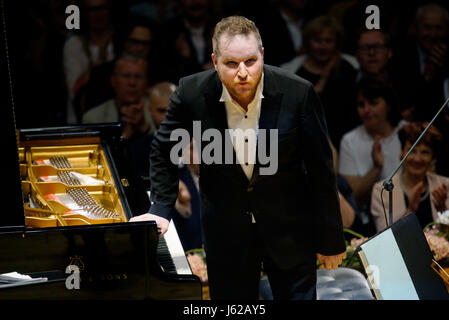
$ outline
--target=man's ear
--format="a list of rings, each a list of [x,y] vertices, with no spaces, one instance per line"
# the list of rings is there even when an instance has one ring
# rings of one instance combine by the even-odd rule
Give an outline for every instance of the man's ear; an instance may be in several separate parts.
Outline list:
[[[262,58],[264,58],[264,48],[263,46],[261,50]]]
[[[213,52],[211,55],[211,56],[214,66],[215,70],[218,71],[217,68],[217,58],[214,54]]]

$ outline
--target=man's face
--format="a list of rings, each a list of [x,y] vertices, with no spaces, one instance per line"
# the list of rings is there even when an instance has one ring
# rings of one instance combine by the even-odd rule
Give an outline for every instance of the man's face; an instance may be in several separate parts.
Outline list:
[[[125,43],[125,51],[138,55],[146,57],[149,54],[152,37],[151,30],[142,26],[136,26],[131,32],[128,37]]]
[[[212,55],[214,66],[222,82],[225,86],[234,100],[242,105],[247,105],[253,100],[263,71],[263,47],[260,51],[258,42],[255,35],[252,33],[248,35],[238,35],[231,37],[225,34],[220,37],[218,45],[220,52],[218,56]]]
[[[120,105],[129,104],[134,104],[138,103],[145,93],[146,85],[147,87],[146,72],[147,63],[143,60],[131,61],[133,60],[118,60],[115,71],[111,77],[111,84],[115,91],[117,103]]]
[[[444,42],[448,35],[448,27],[445,21],[444,17],[442,13],[431,11],[429,11],[422,14],[416,26],[416,34],[419,42],[423,48],[427,51],[431,51],[434,46],[440,44]]]
[[[362,33],[358,42],[358,49],[356,55],[359,62],[362,71],[369,74],[379,74],[385,70],[388,62],[392,56],[392,50],[386,46],[385,39],[382,33],[378,31],[369,31],[369,32]]]

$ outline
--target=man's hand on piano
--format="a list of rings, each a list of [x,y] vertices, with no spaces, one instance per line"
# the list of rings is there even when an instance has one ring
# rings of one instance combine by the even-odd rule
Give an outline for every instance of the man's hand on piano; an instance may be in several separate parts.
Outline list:
[[[159,238],[160,238],[167,232],[169,225],[169,221],[166,219],[162,217],[152,214],[148,213],[133,217],[128,221],[130,222],[151,221],[156,221],[159,232],[160,230]]]

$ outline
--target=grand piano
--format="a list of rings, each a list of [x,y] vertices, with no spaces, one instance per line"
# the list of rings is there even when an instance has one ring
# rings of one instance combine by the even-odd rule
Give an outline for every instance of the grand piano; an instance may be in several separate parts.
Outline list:
[[[15,177],[21,183],[16,210],[4,213],[0,221],[0,274],[16,272],[27,275],[34,279],[48,279],[42,282],[25,281],[22,285],[0,288],[0,299],[53,299],[126,299],[201,299],[201,284],[197,276],[192,274],[174,225],[160,240],[155,222],[127,222],[133,215],[147,212],[150,204],[147,192],[142,182],[127,165],[125,148],[121,146],[120,125],[112,125],[30,129],[18,130],[19,143],[17,151],[20,177]],[[66,282],[71,273],[67,268],[74,265],[79,269],[80,289],[68,289]],[[91,198],[95,205],[85,205],[76,202],[77,196],[73,191],[80,191],[82,197]],[[80,180],[83,176],[87,181],[72,183],[68,177],[74,172]],[[58,161],[67,163],[61,169]],[[12,215],[15,223],[11,223]]]
[[[200,279],[192,273],[173,223],[165,236],[160,239],[155,221],[141,222],[128,222],[133,216],[148,212],[150,205],[147,189],[141,178],[134,173],[121,137],[120,124],[112,124],[20,129],[16,128],[14,109],[14,86],[8,50],[7,34],[3,0],[1,0],[1,13],[0,69],[1,79],[0,110],[2,122],[2,129],[3,186],[2,191],[4,203],[0,216],[0,299],[116,299],[194,299],[202,299],[202,289]],[[6,281],[12,272],[27,278],[23,281]]]

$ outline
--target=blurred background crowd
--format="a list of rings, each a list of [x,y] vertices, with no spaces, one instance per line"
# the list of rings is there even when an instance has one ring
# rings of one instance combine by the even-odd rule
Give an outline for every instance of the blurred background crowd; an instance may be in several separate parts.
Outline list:
[[[385,227],[385,219],[379,196],[379,182],[387,178],[436,112],[449,96],[449,28],[448,1],[440,1],[288,0],[60,0],[20,0],[7,2],[8,32],[15,93],[16,128],[59,126],[85,123],[122,122],[124,138],[129,141],[136,165],[142,176],[148,175],[147,146],[167,112],[169,98],[181,77],[213,67],[210,55],[212,51],[211,40],[214,26],[223,16],[243,15],[255,21],[260,31],[265,51],[265,63],[284,68],[310,81],[320,96],[326,117],[330,139],[334,152],[335,169],[338,175],[344,226],[369,236]],[[423,225],[436,219],[437,213],[448,209],[449,143],[449,107],[440,115],[428,136],[406,162],[397,177],[395,192],[395,210],[399,217],[406,212],[417,211]],[[184,198],[181,188],[177,208],[183,218],[192,216],[192,211],[199,210],[197,198],[197,168],[190,168],[191,175],[186,174],[188,190]],[[66,26],[66,6],[76,4],[81,11],[80,30],[69,30]],[[365,12],[366,6],[378,5],[380,16],[380,30],[367,30],[365,23],[370,14]],[[183,244],[194,249],[198,244]],[[387,196],[384,204],[388,208]]]

